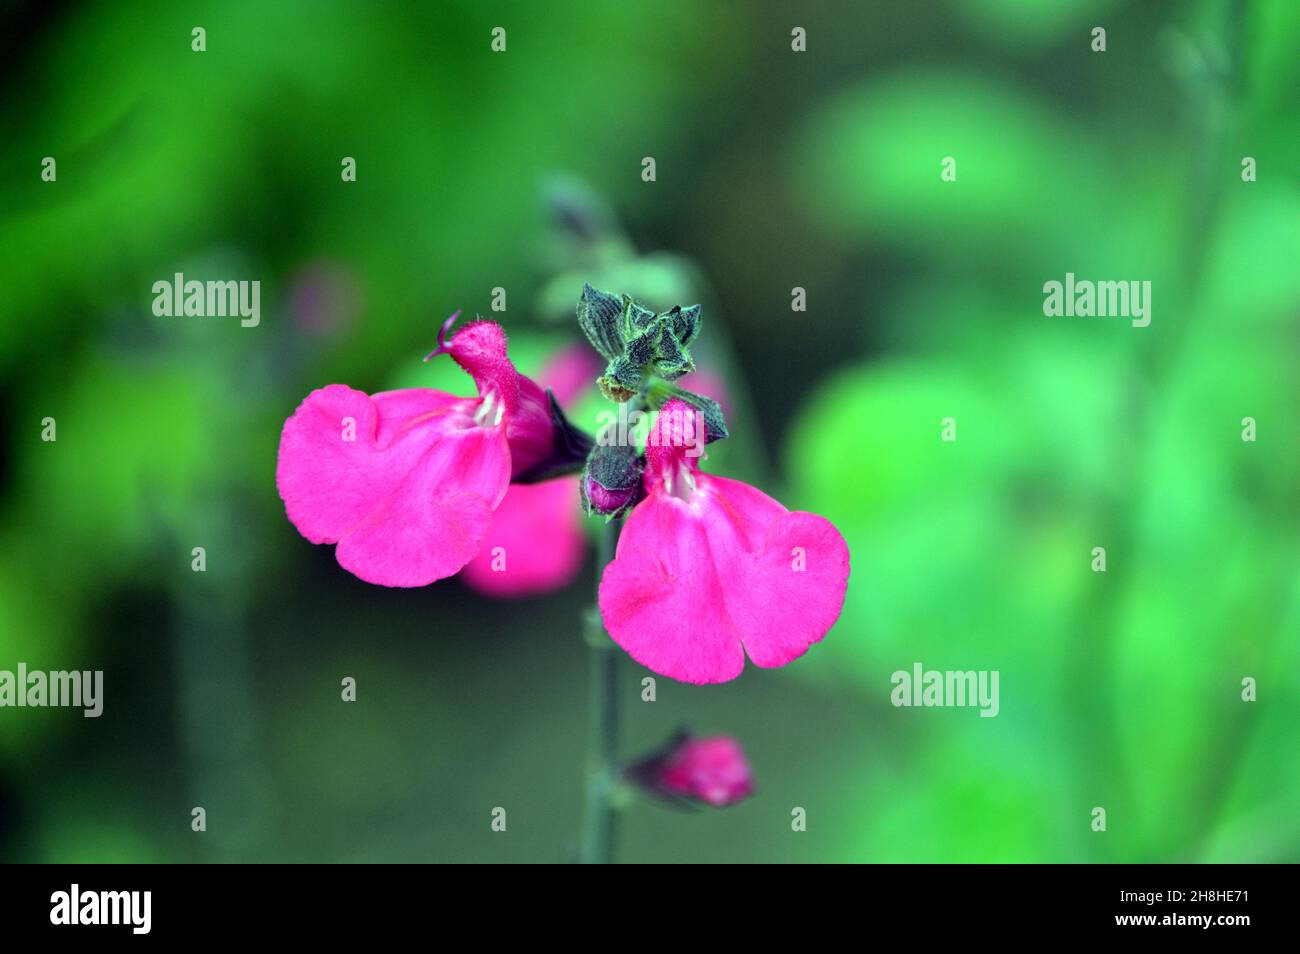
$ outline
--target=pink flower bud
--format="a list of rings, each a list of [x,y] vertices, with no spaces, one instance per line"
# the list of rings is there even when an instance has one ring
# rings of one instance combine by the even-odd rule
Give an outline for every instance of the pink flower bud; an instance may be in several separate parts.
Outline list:
[[[729,736],[716,736],[697,738],[683,735],[668,748],[632,768],[628,774],[633,780],[657,793],[671,797],[701,802],[717,807],[727,807],[738,803],[753,793],[754,787],[751,769],[739,742]]]

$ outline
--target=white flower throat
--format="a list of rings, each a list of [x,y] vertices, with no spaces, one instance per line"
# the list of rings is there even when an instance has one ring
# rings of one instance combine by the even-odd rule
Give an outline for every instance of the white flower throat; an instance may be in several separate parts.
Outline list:
[[[696,481],[692,470],[684,460],[680,459],[674,462],[664,475],[664,484],[667,494],[678,499],[689,502],[695,493],[696,487]]]
[[[504,405],[495,391],[488,391],[482,398],[474,414],[474,423],[478,426],[496,426],[502,421],[504,414]]]

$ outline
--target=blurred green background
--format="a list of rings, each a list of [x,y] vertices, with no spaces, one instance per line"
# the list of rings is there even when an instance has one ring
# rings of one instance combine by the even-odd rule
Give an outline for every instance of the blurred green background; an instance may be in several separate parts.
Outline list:
[[[0,438],[0,668],[104,669],[105,714],[95,721],[69,709],[0,709],[0,858],[9,861],[568,861],[576,844],[586,721],[586,659],[577,622],[594,586],[593,558],[568,589],[524,601],[492,600],[453,580],[415,591],[385,591],[352,578],[287,522],[273,482],[279,427],[309,389],[338,381],[366,390],[454,383],[449,367],[419,364],[442,318],[458,307],[487,314],[493,287],[508,289],[504,322],[525,371],[577,336],[571,312],[584,279],[655,303],[704,302],[702,360],[724,384],[735,434],[706,465],[833,520],[849,540],[854,570],[841,623],[799,662],[710,688],[659,680],[656,703],[639,701],[640,667],[625,659],[626,754],[651,750],[679,726],[738,736],[753,762],[759,794],[729,811],[681,812],[638,801],[625,814],[618,857],[631,861],[1300,861],[1300,401],[1300,6],[1290,0],[1144,3],[1094,0],[883,0],[871,3],[494,3],[221,3],[0,3]],[[919,660],[928,668],[1000,670],[1001,714],[892,708],[890,674]],[[151,285],[174,274],[262,281],[262,323],[153,317]],[[1041,286],[1070,270],[1082,278],[1152,280],[1152,323],[1043,317]],[[341,677],[358,679],[358,702],[339,701]],[[1108,572],[1090,572],[1092,547],[1108,548]],[[208,831],[190,832],[191,806],[207,808]],[[492,807],[508,809],[508,832],[489,831]],[[191,547],[207,548],[207,573],[190,572]],[[957,418],[958,442],[938,440],[944,416]],[[1259,702],[1240,701],[1244,676],[1258,679]],[[958,181],[940,182],[942,157],[957,158]],[[357,182],[340,181],[341,157],[356,157]],[[1258,160],[1258,182],[1241,181],[1241,157]],[[57,182],[40,181],[42,157],[57,158]],[[792,27],[807,29],[807,53],[791,52]],[[807,809],[807,832],[790,831],[792,807]],[[1093,807],[1107,808],[1108,831],[1090,831]],[[1244,416],[1258,420],[1258,442],[1240,440]],[[192,27],[206,28],[207,52],[191,52]],[[657,182],[641,181],[642,157],[656,157]],[[57,419],[57,443],[39,439],[44,417]],[[506,53],[489,49],[494,26],[507,29]],[[807,312],[791,312],[793,287],[807,289]],[[1107,28],[1107,52],[1089,48],[1096,25]]]

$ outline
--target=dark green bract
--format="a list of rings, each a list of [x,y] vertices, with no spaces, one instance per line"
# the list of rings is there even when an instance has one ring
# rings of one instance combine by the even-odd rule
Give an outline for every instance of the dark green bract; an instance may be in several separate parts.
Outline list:
[[[695,364],[688,348],[699,332],[701,305],[675,306],[667,311],[657,314],[626,296],[601,291],[585,283],[577,308],[578,322],[590,342],[608,363],[605,373],[597,380],[602,392],[609,399],[622,403],[645,391],[655,380],[672,381],[694,370]]]

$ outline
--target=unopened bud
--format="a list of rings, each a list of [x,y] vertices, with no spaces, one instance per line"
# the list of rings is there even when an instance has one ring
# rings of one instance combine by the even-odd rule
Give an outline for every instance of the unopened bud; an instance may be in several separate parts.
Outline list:
[[[584,508],[588,514],[597,513],[612,518],[626,512],[643,497],[642,478],[645,461],[635,447],[597,443],[589,455],[582,475],[581,491]]]

